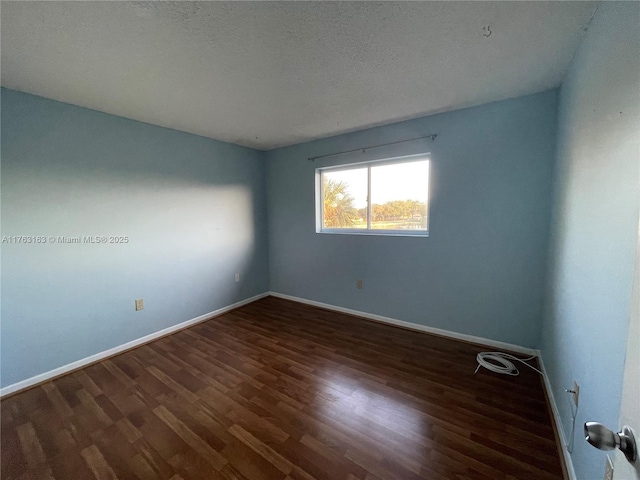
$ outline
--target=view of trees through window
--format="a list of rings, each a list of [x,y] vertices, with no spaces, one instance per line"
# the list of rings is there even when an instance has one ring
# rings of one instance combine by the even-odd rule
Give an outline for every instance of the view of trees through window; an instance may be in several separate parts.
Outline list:
[[[346,169],[325,170],[321,171],[323,210],[322,225],[324,229],[414,230],[427,231],[428,197],[428,160],[378,164],[373,163]],[[367,198],[370,191],[371,199]]]

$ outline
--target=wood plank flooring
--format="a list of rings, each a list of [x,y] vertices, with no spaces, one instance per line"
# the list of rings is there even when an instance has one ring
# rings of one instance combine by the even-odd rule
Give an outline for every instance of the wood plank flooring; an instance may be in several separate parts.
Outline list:
[[[3,479],[184,479],[272,479],[276,480],[337,479],[361,480],[468,479],[560,479],[563,475],[539,374],[525,368],[517,378],[480,371],[474,376],[475,356],[483,347],[384,325],[270,296],[221,316],[46,383],[1,401],[1,474]]]

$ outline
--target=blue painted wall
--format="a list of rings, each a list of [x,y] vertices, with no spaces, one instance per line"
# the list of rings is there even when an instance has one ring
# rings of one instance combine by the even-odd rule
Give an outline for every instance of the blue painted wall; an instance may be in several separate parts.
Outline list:
[[[551,247],[548,302],[543,327],[543,355],[562,417],[564,430],[569,435],[571,428],[570,404],[563,389],[571,387],[575,378],[581,386],[580,407],[577,415],[573,461],[579,479],[603,479],[605,456],[582,440],[582,424],[588,420],[603,422],[611,428],[617,427],[630,311],[635,245],[638,232],[640,140],[640,4],[636,2],[602,2],[578,51],[561,89],[559,112],[558,155]]]
[[[2,244],[2,319],[1,330],[2,386],[9,385],[268,290],[263,152],[257,151],[8,90],[2,88],[2,235],[82,236],[87,235],[128,235],[128,244]],[[138,313],[134,309],[135,298],[144,298],[146,308]],[[240,284],[233,281],[236,271],[242,275]]]
[[[541,325],[551,197],[551,182],[556,145],[557,91],[543,93],[370,129],[267,152],[267,187],[269,222],[270,287],[272,291],[457,332],[528,346],[537,346]],[[426,151],[432,152],[431,179],[430,238],[335,235],[315,233],[315,208],[314,171],[318,167]],[[425,140],[310,162],[306,158],[424,135],[438,133],[436,141]],[[356,279],[363,279],[363,290],[356,289]]]

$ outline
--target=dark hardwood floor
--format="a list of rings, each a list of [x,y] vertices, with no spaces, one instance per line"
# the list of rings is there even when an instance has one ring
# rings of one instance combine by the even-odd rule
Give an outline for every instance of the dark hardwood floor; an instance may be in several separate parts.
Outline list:
[[[476,354],[487,348],[398,328],[271,297],[266,298],[213,319],[2,400],[1,467],[2,479],[314,479],[492,479],[560,479],[563,475],[540,376],[526,367],[517,378],[481,370],[474,376]]]

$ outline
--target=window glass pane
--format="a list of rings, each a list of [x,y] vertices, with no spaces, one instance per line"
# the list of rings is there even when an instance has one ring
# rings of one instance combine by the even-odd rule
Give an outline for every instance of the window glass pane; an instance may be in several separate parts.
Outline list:
[[[367,229],[367,167],[347,170],[329,171],[322,173],[323,209],[323,228],[347,228],[351,229],[358,228]]]
[[[399,230],[427,230],[428,174],[428,160],[371,167],[371,200],[372,206],[371,229]]]

